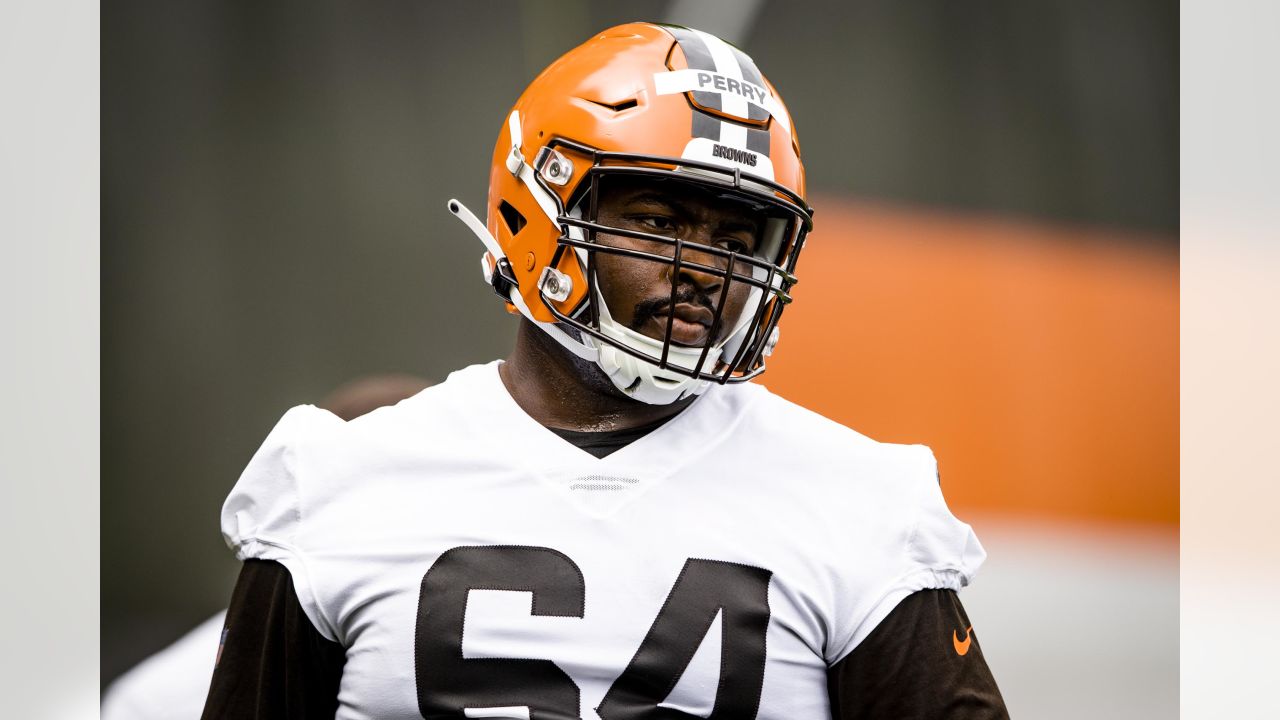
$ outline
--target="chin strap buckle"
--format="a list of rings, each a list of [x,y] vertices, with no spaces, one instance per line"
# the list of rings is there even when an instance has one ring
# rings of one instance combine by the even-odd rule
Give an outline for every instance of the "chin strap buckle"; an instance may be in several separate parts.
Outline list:
[[[505,257],[501,258],[495,263],[492,254],[487,252],[482,255],[481,261],[484,280],[504,301],[511,302],[511,290],[519,286],[509,262]]]
[[[512,289],[518,289],[518,283],[511,265],[507,258],[503,257],[497,260],[496,265],[491,265],[491,257],[487,252],[483,260],[483,267],[485,271],[485,279],[491,286],[496,294],[506,302],[511,302]]]

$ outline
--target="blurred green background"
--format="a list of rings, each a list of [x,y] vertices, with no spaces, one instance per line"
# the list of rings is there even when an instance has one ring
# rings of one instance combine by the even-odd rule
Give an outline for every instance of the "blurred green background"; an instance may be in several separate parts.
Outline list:
[[[439,380],[460,366],[505,355],[515,324],[479,279],[480,246],[443,207],[454,196],[482,214],[492,143],[511,103],[544,65],[600,28],[636,19],[673,20],[725,35],[749,52],[785,98],[798,125],[812,192],[908,205],[1112,228],[1176,254],[1178,155],[1177,4],[1147,0],[1079,3],[1068,0],[799,2],[361,2],[121,0],[102,12],[102,674],[104,683],[226,604],[238,565],[219,537],[218,509],[242,467],[279,415],[358,375],[396,370]]]

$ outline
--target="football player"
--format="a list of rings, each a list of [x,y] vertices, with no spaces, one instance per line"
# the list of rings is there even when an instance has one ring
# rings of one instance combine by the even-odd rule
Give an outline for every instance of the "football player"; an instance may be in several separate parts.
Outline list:
[[[972,531],[947,510],[927,447],[881,444],[781,399],[754,382],[774,349],[811,218],[794,122],[776,91],[746,54],[704,31],[636,22],[601,32],[545,69],[503,119],[491,168],[486,224],[455,200],[448,207],[484,242],[483,276],[521,321],[508,359],[465,369],[408,400],[346,424],[314,406],[292,408],[268,436],[223,507],[223,534],[245,564],[226,619],[226,643],[206,707],[205,718],[442,718],[807,720],[813,718],[1000,718],[1008,715],[958,595],[986,556]]]

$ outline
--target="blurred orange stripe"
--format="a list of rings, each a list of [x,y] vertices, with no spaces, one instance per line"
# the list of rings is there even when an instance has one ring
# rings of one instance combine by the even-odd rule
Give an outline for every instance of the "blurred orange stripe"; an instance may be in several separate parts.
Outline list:
[[[954,508],[1084,520],[1119,520],[1174,524],[1178,523],[1178,259],[1169,246],[1111,234],[996,219],[951,216],[819,199],[816,229],[799,264],[795,304],[783,319],[781,347],[762,380],[774,391],[882,441],[929,443],[938,457],[947,496]]]

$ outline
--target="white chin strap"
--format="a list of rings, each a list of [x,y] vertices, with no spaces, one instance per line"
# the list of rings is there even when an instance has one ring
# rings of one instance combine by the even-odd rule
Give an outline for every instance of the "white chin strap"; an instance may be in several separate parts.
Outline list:
[[[540,321],[534,318],[518,288],[512,286],[508,299],[523,316],[576,356],[596,364],[623,394],[648,404],[663,405],[703,393],[711,382],[659,369],[656,363],[643,360],[584,334],[580,340],[567,333],[558,323]],[[524,159],[521,150],[522,138],[518,111],[513,111],[508,122],[513,148],[507,160],[508,170],[524,184],[555,227],[563,229],[557,218],[558,205],[546,190],[536,182],[533,168]],[[593,288],[589,300],[597,305],[601,334],[622,345],[654,357],[661,357],[664,343],[630,329],[613,320],[602,297]],[[505,257],[500,245],[478,218],[458,200],[450,199],[447,206],[484,244],[487,251],[481,259],[486,283],[492,284],[492,274]],[[710,372],[726,352],[736,353],[745,337],[745,328],[754,313],[745,310],[731,334],[723,342],[713,345],[699,371]],[[703,349],[671,345],[667,353],[667,365],[693,372]],[[746,308],[755,308],[762,292],[753,287]],[[571,237],[582,239],[582,229],[571,225],[568,229]],[[580,248],[577,252],[582,267],[586,267],[586,252]]]
[[[616,387],[631,397],[649,404],[666,404],[704,392],[710,383],[684,375],[661,370],[656,364],[638,358],[588,336],[584,340],[598,349],[597,365],[607,374]],[[601,333],[615,342],[655,357],[661,357],[664,343],[630,329],[613,320],[606,304],[597,292],[593,292],[592,302],[597,304]],[[672,344],[667,351],[667,365],[693,372],[702,353],[702,348],[684,347]],[[713,347],[699,371],[711,372],[720,356],[719,347]]]

